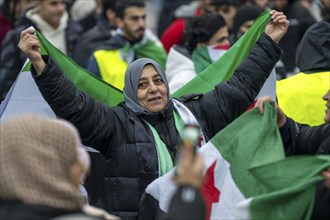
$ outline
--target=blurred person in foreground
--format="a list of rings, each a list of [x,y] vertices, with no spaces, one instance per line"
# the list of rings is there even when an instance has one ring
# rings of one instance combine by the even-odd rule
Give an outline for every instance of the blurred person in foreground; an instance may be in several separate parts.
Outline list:
[[[84,204],[83,198],[79,192],[79,185],[85,172],[88,170],[89,162],[88,154],[79,146],[80,142],[79,136],[77,130],[69,123],[63,120],[57,120],[39,117],[32,115],[25,115],[6,120],[0,122],[0,191],[0,219],[13,220],[27,220],[25,219],[42,220],[73,214],[78,218],[87,217],[91,220],[98,219],[118,219],[117,217],[111,216],[102,210],[99,210]]]
[[[17,46],[19,42],[21,31],[31,26],[32,26],[45,36],[52,44],[65,54],[72,57],[75,45],[82,32],[82,29],[79,23],[72,20],[69,15],[66,8],[66,2],[63,0],[35,0],[35,6],[24,13],[19,20],[16,28],[8,32],[3,42],[1,50],[0,75],[0,102],[4,99],[6,94],[16,79],[27,58],[19,49]]]
[[[203,185],[204,181],[204,177],[203,170],[204,166],[202,157],[196,152],[194,152],[194,146],[187,142],[180,145],[180,159],[177,166],[177,175],[173,175],[173,181],[179,186],[172,198],[171,201],[168,212],[165,214],[161,214],[160,219],[163,220],[199,220],[207,218],[207,210],[205,201],[200,191]]]

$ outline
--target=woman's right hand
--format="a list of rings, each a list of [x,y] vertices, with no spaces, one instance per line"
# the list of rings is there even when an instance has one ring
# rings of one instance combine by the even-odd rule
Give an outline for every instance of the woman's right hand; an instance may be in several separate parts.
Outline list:
[[[34,27],[30,27],[21,32],[20,39],[18,46],[23,53],[29,58],[32,64],[36,70],[37,71],[37,75],[40,75],[44,69],[46,65],[46,64],[42,58],[40,51],[40,44],[38,38],[34,35],[35,31]]]
[[[267,102],[274,102],[275,104],[276,109],[277,113],[277,124],[279,128],[281,127],[285,124],[286,120],[287,119],[285,114],[284,113],[275,101],[269,96],[262,96],[264,97],[260,97],[255,104],[255,107],[258,108],[260,113],[263,114],[264,110],[264,103]]]

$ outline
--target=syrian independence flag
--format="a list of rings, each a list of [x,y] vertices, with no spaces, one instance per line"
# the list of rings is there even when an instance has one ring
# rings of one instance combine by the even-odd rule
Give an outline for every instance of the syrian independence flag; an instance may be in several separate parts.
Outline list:
[[[330,165],[330,155],[320,156],[301,156],[285,158],[282,142],[276,124],[276,112],[273,104],[266,103],[264,115],[260,114],[256,108],[244,114],[220,132],[206,144],[199,149],[205,163],[205,181],[201,191],[207,204],[208,212],[207,219],[309,219],[313,208],[316,184],[324,178],[319,173]],[[149,185],[141,203],[141,210],[155,210],[160,209],[163,213],[167,211],[176,187],[171,179],[174,169]],[[151,216],[143,216],[147,219],[156,219]]]

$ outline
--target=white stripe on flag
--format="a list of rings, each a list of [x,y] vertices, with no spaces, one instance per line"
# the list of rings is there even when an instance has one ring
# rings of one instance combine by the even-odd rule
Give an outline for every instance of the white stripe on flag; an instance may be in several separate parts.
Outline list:
[[[245,200],[244,196],[239,190],[233,180],[230,170],[230,166],[228,162],[221,156],[219,152],[214,146],[211,142],[209,142],[199,149],[199,152],[203,158],[204,162],[205,172],[216,160],[216,165],[214,173],[215,186],[220,192],[220,198],[217,203],[213,203],[212,208],[211,215],[211,219],[237,219],[236,214],[237,209],[237,204]],[[175,185],[171,180],[171,178],[174,173],[174,168],[170,172],[152,182],[147,188],[146,191],[149,194],[159,202],[159,206],[162,211],[167,212],[171,199],[177,187]],[[239,215],[241,216],[247,216],[247,212]]]

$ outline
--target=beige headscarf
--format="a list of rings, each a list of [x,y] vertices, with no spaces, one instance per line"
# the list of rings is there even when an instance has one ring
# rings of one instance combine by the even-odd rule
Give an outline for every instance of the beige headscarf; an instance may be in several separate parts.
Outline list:
[[[28,204],[41,204],[60,209],[71,210],[80,209],[82,206],[82,198],[78,190],[71,181],[69,174],[69,168],[77,159],[77,146],[79,146],[79,137],[77,132],[74,127],[67,122],[61,120],[47,119],[31,115],[27,115],[10,119],[0,122],[0,198],[8,200],[18,200]]]

